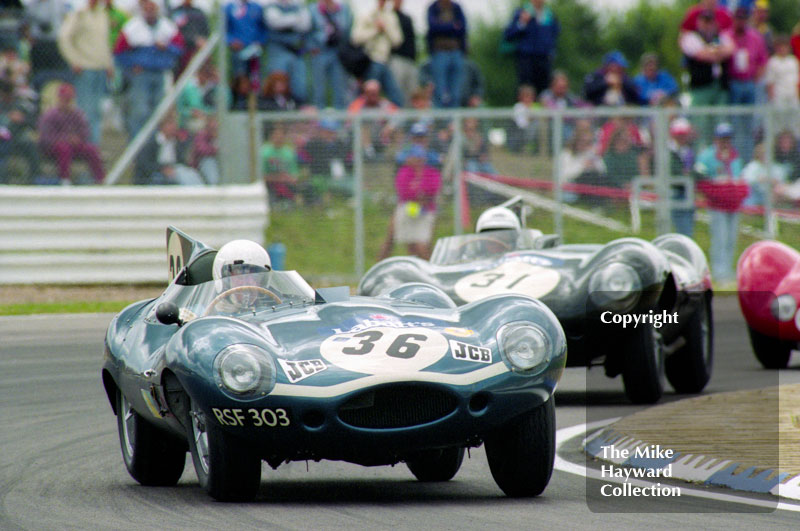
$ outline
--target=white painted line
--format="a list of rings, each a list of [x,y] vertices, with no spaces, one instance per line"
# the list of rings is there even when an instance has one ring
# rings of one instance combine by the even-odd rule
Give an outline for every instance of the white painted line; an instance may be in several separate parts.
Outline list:
[[[561,429],[556,432],[556,454],[554,468],[559,471],[608,482],[622,484],[626,482],[624,478],[602,477],[600,470],[589,469],[585,466],[567,461],[559,456],[559,451],[566,442],[578,436],[585,437],[588,432],[601,428],[619,420],[619,418],[613,418],[587,424],[581,424]],[[705,491],[681,486],[681,495],[747,505],[755,507],[769,508],[800,513],[800,505],[781,501],[776,502],[749,498],[741,496]],[[653,485],[651,483],[637,479],[629,479],[627,483],[643,487]]]

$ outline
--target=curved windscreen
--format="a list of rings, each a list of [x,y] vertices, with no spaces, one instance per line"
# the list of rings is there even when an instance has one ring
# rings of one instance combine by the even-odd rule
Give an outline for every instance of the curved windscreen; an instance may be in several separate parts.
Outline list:
[[[315,290],[295,271],[271,271],[267,272],[240,274],[191,286],[171,285],[159,302],[174,302],[183,313],[193,318],[209,315],[223,315],[241,317],[280,307],[313,303],[315,299]]]
[[[514,230],[497,230],[474,234],[462,235],[449,237],[438,240],[429,262],[440,265],[450,265],[500,256],[508,252],[517,250],[532,249],[535,237],[542,234],[538,231],[528,229],[520,231]]]

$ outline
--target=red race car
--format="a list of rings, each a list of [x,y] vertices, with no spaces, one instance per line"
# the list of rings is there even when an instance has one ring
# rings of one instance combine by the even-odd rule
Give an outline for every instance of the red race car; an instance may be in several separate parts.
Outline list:
[[[765,368],[786,368],[793,349],[797,348],[800,341],[800,313],[797,308],[800,297],[800,253],[784,244],[773,241],[760,241],[748,247],[740,257],[737,267],[737,277],[739,302],[748,327],[752,346],[756,357]]]

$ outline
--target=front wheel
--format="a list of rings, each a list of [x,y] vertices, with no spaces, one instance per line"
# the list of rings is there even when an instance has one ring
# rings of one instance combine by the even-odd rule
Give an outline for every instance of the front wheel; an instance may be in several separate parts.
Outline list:
[[[710,297],[705,297],[702,303],[692,316],[686,327],[685,344],[665,359],[665,370],[667,378],[677,393],[698,393],[704,389],[711,376],[713,361],[713,329],[712,310]]]
[[[135,411],[118,388],[116,399],[118,432],[124,462],[129,473],[136,481],[145,486],[174,486],[179,481],[185,467],[186,448],[185,444],[169,434],[155,427]]]
[[[192,403],[187,424],[187,436],[194,466],[201,487],[213,498],[219,501],[243,502],[252,501],[256,496],[260,485],[261,473],[261,461],[257,454],[244,444],[207,419],[202,411]]]
[[[795,342],[783,340],[763,334],[755,330],[751,327],[748,327],[751,344],[755,355],[764,368],[769,369],[783,369],[787,368],[791,355],[792,349],[796,346]]]
[[[657,402],[663,394],[664,382],[664,356],[660,336],[655,330],[652,325],[646,324],[633,329],[629,335],[623,339],[623,367],[622,376],[626,394],[633,403],[640,404],[651,404]]]
[[[509,497],[533,497],[542,493],[549,482],[553,469],[555,457],[555,413],[554,400],[552,396],[548,401],[535,409],[514,419],[485,440],[487,458],[493,478],[502,491]]]
[[[422,482],[439,482],[448,481],[454,477],[460,468],[464,457],[464,448],[447,448],[445,449],[427,450],[416,455],[406,461],[406,465],[415,477]]]

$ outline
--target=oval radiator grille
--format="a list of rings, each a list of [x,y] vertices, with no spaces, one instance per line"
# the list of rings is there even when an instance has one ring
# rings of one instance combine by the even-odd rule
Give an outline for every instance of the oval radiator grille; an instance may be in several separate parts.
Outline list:
[[[371,390],[356,395],[341,406],[339,410],[339,417],[345,423],[355,427],[377,429],[401,428],[423,424],[437,420],[454,411],[457,405],[456,397],[435,387],[403,385],[401,386],[389,386]]]

